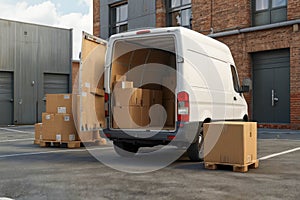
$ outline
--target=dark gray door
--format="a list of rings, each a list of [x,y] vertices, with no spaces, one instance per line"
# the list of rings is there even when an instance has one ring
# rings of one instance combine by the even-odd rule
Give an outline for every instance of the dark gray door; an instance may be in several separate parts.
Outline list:
[[[290,123],[290,56],[289,49],[285,49],[281,50],[271,51],[255,53],[252,55],[253,63],[253,119],[261,123]]]
[[[38,117],[40,122],[42,117],[41,115],[43,111],[44,113],[46,110],[46,98],[45,100],[46,94],[65,94],[70,92],[69,89],[69,75],[67,74],[59,74],[45,73],[44,76],[44,86],[43,84],[44,89],[43,98],[39,100],[40,105],[42,105],[40,108]]]
[[[13,101],[14,97],[13,96],[13,73],[9,72],[0,72],[0,118],[0,125],[12,125],[13,123]]]

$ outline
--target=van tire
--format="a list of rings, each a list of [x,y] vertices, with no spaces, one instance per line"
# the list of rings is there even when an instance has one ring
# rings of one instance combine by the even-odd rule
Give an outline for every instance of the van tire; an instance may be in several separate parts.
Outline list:
[[[203,160],[203,140],[203,129],[201,128],[200,132],[197,137],[196,142],[192,143],[188,149],[187,150],[188,157],[189,157],[191,161],[198,162],[204,161]]]
[[[117,154],[123,157],[129,157],[133,156],[138,152],[139,148],[139,146],[132,144],[124,142],[113,142],[114,146],[114,149]]]

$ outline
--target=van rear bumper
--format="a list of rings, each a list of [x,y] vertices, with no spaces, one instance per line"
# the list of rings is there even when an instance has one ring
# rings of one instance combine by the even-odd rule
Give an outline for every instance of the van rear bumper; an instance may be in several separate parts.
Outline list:
[[[136,130],[118,130],[104,129],[103,131],[106,137],[111,140],[114,141],[131,143],[143,147],[149,147],[159,145],[166,145],[173,141],[175,145],[179,144],[184,145],[190,145],[194,140],[198,130],[199,123],[186,123],[182,128],[177,122],[176,130],[172,132],[163,130],[159,131]]]

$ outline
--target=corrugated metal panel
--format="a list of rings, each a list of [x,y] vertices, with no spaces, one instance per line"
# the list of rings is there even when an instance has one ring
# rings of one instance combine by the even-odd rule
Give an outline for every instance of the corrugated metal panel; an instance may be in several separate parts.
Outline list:
[[[69,81],[69,75],[61,74],[44,74],[44,95],[49,94],[50,94],[69,93],[69,89],[68,85]]]
[[[0,125],[9,125],[13,124],[13,73],[11,72],[0,72],[0,106],[1,110],[0,115]]]
[[[15,38],[15,23],[14,23],[7,21],[0,20],[0,66],[0,70],[2,70],[13,71],[15,66],[15,47],[16,43]]]

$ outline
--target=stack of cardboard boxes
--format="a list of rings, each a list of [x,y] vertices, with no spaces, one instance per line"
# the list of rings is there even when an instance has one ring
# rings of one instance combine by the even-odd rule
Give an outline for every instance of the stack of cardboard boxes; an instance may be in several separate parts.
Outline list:
[[[68,141],[78,141],[79,139],[75,126],[73,118],[72,109],[72,94],[46,94],[46,113],[42,113],[42,123],[35,125],[36,129],[35,142],[36,144],[38,140],[49,141],[57,141],[61,142]]]
[[[122,79],[118,74],[116,80],[113,85],[113,97],[114,101],[113,114],[114,119],[113,122],[113,128],[117,129],[120,128],[129,129],[144,128],[150,125],[149,109],[152,105],[157,104],[162,105],[162,91],[158,90],[155,90],[136,88],[133,87],[133,82],[125,80],[124,75]],[[152,118],[151,124],[155,124]]]
[[[166,126],[169,127],[174,127],[175,125],[175,107],[176,103],[175,100],[176,100],[175,96],[176,78],[175,76],[170,76],[163,79],[162,84],[164,86],[163,89],[163,105],[167,113]]]

